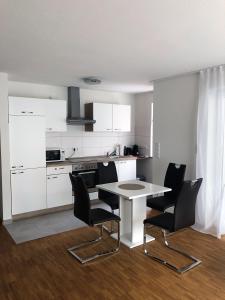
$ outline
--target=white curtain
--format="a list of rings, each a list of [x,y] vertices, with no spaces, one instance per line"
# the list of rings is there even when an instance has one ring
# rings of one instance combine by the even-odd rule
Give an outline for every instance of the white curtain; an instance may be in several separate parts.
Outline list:
[[[202,232],[210,234],[220,238],[222,234],[225,234],[225,66],[220,66],[200,71],[199,86],[199,100],[197,124],[197,148],[196,171],[197,178],[202,177],[203,181],[198,197],[196,205],[196,223],[194,228]]]

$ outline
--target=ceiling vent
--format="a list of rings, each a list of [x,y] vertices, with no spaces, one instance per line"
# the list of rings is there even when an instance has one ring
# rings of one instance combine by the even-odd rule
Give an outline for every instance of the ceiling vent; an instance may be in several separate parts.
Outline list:
[[[87,84],[92,85],[97,85],[101,84],[101,80],[98,78],[92,76],[90,77],[85,77],[81,79]]]

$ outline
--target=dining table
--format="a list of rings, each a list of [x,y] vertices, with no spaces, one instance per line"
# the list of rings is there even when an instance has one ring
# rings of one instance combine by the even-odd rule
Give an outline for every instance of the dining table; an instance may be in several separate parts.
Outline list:
[[[130,248],[132,248],[143,244],[143,235],[144,231],[143,222],[146,217],[146,206],[147,196],[152,196],[163,193],[171,191],[171,189],[166,187],[142,181],[138,180],[131,180],[127,181],[123,181],[103,184],[96,185],[96,188],[115,194],[119,196],[119,214],[121,219],[120,230],[120,241],[125,245]],[[155,238],[147,234],[146,242],[149,242],[155,240]],[[111,236],[116,239],[118,234],[114,233]]]

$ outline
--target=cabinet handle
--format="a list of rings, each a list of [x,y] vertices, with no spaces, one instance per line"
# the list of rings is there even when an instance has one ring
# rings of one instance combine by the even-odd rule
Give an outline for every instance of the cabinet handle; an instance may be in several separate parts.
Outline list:
[[[22,165],[20,166],[12,166],[12,168],[17,168],[15,167],[21,168],[25,166]]]
[[[55,179],[59,177],[55,176],[53,177],[51,177]]]
[[[18,173],[20,174],[25,173],[23,172],[25,171],[21,171],[21,172]]]
[[[109,131],[110,130],[111,131],[113,129],[105,129]]]
[[[51,128],[47,128],[47,130],[51,131],[53,129]]]
[[[22,114],[27,114],[25,113],[32,114],[35,112],[31,111],[21,111]]]
[[[18,174],[16,172],[12,172],[11,174]]]
[[[63,170],[65,168],[63,167],[59,168],[59,169]]]

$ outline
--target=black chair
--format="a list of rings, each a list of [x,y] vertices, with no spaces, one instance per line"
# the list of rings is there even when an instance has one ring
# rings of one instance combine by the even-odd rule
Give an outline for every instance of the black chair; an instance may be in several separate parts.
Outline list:
[[[86,223],[89,226],[96,226],[100,228],[100,235],[97,239],[85,242],[79,245],[77,245],[68,249],[69,253],[72,255],[82,263],[85,263],[99,257],[111,254],[118,252],[120,243],[120,216],[115,215],[110,212],[100,208],[92,209],[90,207],[90,198],[86,187],[82,177],[78,175],[79,176],[72,175],[71,173],[69,174],[74,191],[74,216]],[[75,250],[90,244],[97,242],[101,240],[103,235],[103,224],[109,221],[115,221],[118,226],[118,233],[117,246],[111,250],[99,253],[89,257],[82,258],[76,254]]]
[[[98,173],[98,184],[102,184],[116,182],[118,181],[118,179],[116,167],[114,161],[109,161],[111,162],[103,163],[101,162],[97,163]],[[100,190],[98,192],[98,199],[102,201],[109,205],[112,211],[113,214],[115,210],[119,208],[119,197],[116,195],[106,191]],[[113,227],[111,223],[111,231],[108,232],[112,233],[113,231]]]
[[[172,191],[168,192],[166,192],[163,196],[153,197],[149,197],[147,200],[147,206],[154,209],[164,212],[166,209],[171,207],[175,205],[176,200],[181,188],[184,178],[186,169],[186,165],[183,164],[169,163],[166,173],[164,182],[164,186],[172,189]]]
[[[175,232],[181,229],[189,227],[195,223],[195,207],[197,195],[200,188],[202,182],[202,178],[192,181],[185,181],[183,184],[175,205],[174,214],[166,212],[154,217],[149,218],[144,220],[144,253],[151,258],[172,269],[179,273],[183,273],[195,267],[201,263],[201,261],[194,257],[180,250],[169,245],[167,238],[167,234]],[[180,268],[178,268],[174,265],[158,257],[152,255],[147,251],[146,246],[146,230],[149,225],[152,226],[156,226],[162,229],[164,240],[165,246],[172,250],[173,250],[192,260],[193,262]]]

